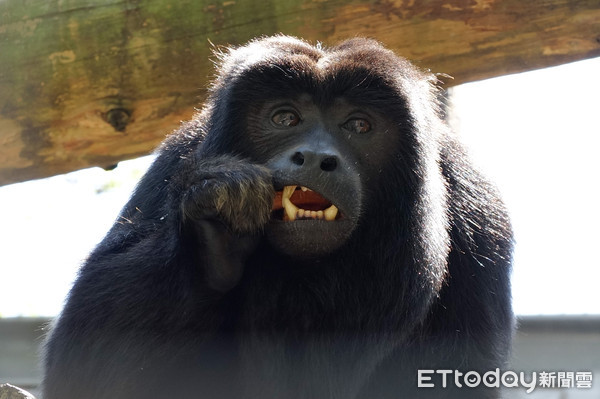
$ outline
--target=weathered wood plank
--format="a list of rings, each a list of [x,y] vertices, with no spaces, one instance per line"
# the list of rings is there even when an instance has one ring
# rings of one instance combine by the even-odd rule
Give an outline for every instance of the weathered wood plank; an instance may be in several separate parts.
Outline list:
[[[210,41],[216,44],[240,44],[253,37],[281,32],[331,44],[348,37],[358,35],[373,37],[424,67],[454,76],[453,84],[554,65],[600,55],[600,2],[596,0],[543,0],[532,2],[516,0],[378,0],[305,0],[301,2],[282,0],[249,1],[239,0],[182,0],[175,2],[163,0],[5,0],[0,3],[0,184],[47,176],[93,165],[105,166],[149,152],[182,120],[189,118],[201,102],[208,79],[212,73]]]

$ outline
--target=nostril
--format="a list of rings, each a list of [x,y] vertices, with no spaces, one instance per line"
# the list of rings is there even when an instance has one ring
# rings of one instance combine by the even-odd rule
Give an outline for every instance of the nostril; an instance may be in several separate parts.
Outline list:
[[[324,159],[323,159],[321,163],[321,169],[324,171],[332,171],[336,169],[337,165],[337,159],[334,157],[328,157]]]
[[[295,152],[291,159],[293,163],[299,166],[302,166],[304,163],[304,155],[300,152]]]

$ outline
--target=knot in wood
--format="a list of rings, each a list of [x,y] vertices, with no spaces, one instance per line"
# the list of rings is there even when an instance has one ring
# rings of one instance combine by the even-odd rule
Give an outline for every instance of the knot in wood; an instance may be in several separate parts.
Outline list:
[[[130,120],[131,112],[123,108],[113,108],[106,113],[105,118],[108,123],[118,132],[124,132]]]

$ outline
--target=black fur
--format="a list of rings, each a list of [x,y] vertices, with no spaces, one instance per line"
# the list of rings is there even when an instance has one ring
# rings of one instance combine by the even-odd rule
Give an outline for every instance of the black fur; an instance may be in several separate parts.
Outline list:
[[[512,238],[508,217],[495,189],[475,170],[439,115],[434,79],[371,40],[353,39],[326,50],[286,36],[260,39],[222,54],[216,80],[204,109],[166,141],[116,223],[86,262],[46,343],[44,399],[107,398],[391,398],[452,397],[495,398],[499,390],[417,388],[417,369],[490,370],[506,365],[513,325],[509,284]],[[274,192],[286,184],[299,184],[314,188],[339,207],[345,218],[338,221],[270,222]],[[271,115],[279,109],[294,109],[303,121],[291,127],[274,124]],[[373,130],[366,134],[348,133],[346,113],[370,120]]]

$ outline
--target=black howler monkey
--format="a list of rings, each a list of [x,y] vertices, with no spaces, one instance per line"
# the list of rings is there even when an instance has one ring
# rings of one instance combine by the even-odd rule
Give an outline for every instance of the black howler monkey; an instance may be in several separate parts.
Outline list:
[[[513,325],[509,278],[513,237],[506,211],[495,189],[471,164],[440,116],[434,78],[370,39],[352,39],[327,49],[285,35],[259,39],[221,54],[218,72],[203,110],[166,140],[112,229],[87,259],[46,342],[44,399],[227,398],[318,399],[456,397],[490,398],[499,396],[495,388],[418,388],[418,369],[443,369],[484,372],[506,365]]]

